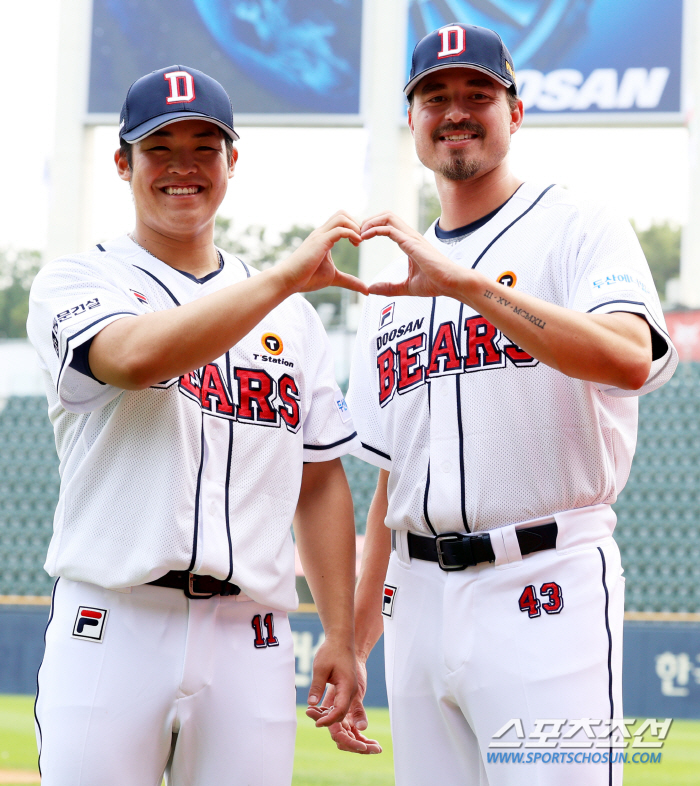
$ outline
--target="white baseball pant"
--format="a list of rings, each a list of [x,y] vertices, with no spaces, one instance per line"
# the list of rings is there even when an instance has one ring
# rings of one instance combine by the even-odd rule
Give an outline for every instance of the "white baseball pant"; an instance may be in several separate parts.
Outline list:
[[[287,786],[291,783],[296,722],[293,645],[287,615],[238,596],[189,600],[181,590],[145,585],[121,592],[59,578],[55,588],[44,659],[39,672],[36,715],[42,786],[159,786],[165,770],[168,786]],[[267,614],[272,614],[270,631],[264,623]],[[257,630],[252,624],[259,614]]]
[[[391,558],[386,581],[390,588],[392,617],[385,619],[386,668],[397,786],[458,786],[610,786],[622,784],[622,765],[605,740],[591,740],[583,729],[571,740],[563,739],[577,719],[601,720],[594,730],[597,735],[612,718],[622,718],[621,674],[624,582],[617,545],[610,535],[616,518],[607,505],[556,515],[559,530],[556,549],[521,556],[513,527],[491,533],[497,562],[446,573],[435,563],[408,558],[405,533],[397,533],[397,546]],[[536,726],[546,720],[561,722],[559,739],[538,736],[538,731],[553,732],[553,724]],[[522,731],[515,725],[498,740],[493,736],[511,721],[521,721]],[[516,748],[489,747],[503,741],[520,745]],[[523,754],[521,764],[510,754]],[[575,742],[589,747],[572,749]]]

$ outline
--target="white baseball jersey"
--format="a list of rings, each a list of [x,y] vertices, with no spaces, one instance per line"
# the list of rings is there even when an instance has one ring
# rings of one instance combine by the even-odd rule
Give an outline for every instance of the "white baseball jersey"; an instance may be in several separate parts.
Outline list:
[[[116,319],[177,307],[256,274],[239,259],[225,255],[221,270],[198,280],[161,262],[125,236],[86,253],[53,261],[38,274],[31,291],[28,331],[43,370],[60,463],[61,489],[46,566],[48,574],[119,589],[152,581],[171,570],[187,570],[234,582],[252,599],[286,611],[296,607],[293,542],[290,527],[298,499],[303,463],[330,460],[360,446],[343,397],[335,382],[330,344],[315,311],[300,295],[288,298],[230,351],[200,369],[141,391],[127,391],[101,383],[71,366],[75,349]]]
[[[368,297],[356,344],[348,400],[363,445],[356,455],[390,472],[387,526],[423,534],[486,530],[597,504],[614,502],[627,480],[636,442],[637,396],[652,391],[669,379],[678,363],[677,353],[669,339],[650,272],[631,225],[600,208],[581,201],[562,188],[525,183],[490,220],[462,239],[441,241],[430,228],[425,237],[450,259],[505,285],[494,294],[507,296],[508,285],[557,305],[588,313],[634,312],[644,317],[652,329],[654,356],[649,377],[640,391],[628,391],[573,379],[532,358],[471,308],[452,298]],[[405,261],[388,267],[377,280],[402,281],[407,274]],[[522,310],[522,318],[537,319]]]

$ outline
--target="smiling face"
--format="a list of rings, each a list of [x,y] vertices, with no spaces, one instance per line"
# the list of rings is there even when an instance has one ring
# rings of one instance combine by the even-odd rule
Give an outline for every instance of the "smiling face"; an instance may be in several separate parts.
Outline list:
[[[417,155],[425,166],[447,180],[458,181],[469,180],[492,171],[503,163],[509,149],[511,135],[519,128],[522,121],[522,103],[514,100],[512,109],[506,88],[480,71],[461,67],[443,69],[428,75],[416,86],[409,114],[409,125],[414,136]]]
[[[223,133],[217,126],[204,120],[195,119],[181,121],[165,126],[132,146],[132,166],[118,150],[115,157],[119,177],[130,182],[136,209],[137,222],[164,236],[180,240],[192,239],[212,230],[216,212],[226,193],[228,179],[232,177],[238,154],[234,148],[229,162]]]

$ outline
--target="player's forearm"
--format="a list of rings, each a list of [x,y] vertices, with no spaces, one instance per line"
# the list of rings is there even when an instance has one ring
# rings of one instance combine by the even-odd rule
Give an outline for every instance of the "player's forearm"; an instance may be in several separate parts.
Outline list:
[[[116,321],[97,334],[90,349],[89,361],[92,372],[100,381],[126,389],[137,390],[181,375],[206,364],[223,354],[245,336],[268,313],[294,291],[277,269],[273,269],[180,307]]]
[[[340,458],[329,462],[306,464],[294,524],[295,537],[305,574],[326,635],[343,637],[352,647],[353,637],[353,613],[355,566],[355,527],[351,494]]]
[[[626,389],[639,389],[647,379],[651,362],[651,333],[645,321],[634,314],[618,313],[599,315],[585,314],[553,304],[530,295],[498,284],[477,271],[467,270],[457,280],[452,295],[473,308],[525,351],[542,362],[571,377],[610,385]]]
[[[358,658],[364,662],[383,632],[383,622],[381,613],[382,591],[391,552],[391,532],[385,525],[388,504],[387,497],[387,485],[389,474],[386,470],[380,470],[377,488],[368,514],[366,532],[360,571],[355,594],[355,647]]]

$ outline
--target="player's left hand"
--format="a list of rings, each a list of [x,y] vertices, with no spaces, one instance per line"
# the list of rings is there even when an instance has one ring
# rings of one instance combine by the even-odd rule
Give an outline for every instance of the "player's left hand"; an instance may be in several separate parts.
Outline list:
[[[347,212],[339,211],[321,226],[314,230],[291,255],[277,266],[278,271],[284,274],[292,291],[299,292],[310,292],[330,286],[336,286],[367,294],[368,288],[361,280],[336,268],[331,253],[333,246],[344,237],[357,247],[361,242],[359,225]]]
[[[388,237],[396,243],[407,256],[409,268],[407,278],[401,283],[385,282],[375,283],[369,287],[369,293],[387,296],[409,296],[432,297],[454,293],[459,278],[465,275],[466,271],[438,251],[419,233],[390,211],[365,220],[361,227],[362,242],[377,236]]]
[[[309,704],[317,706],[328,684],[329,686],[327,693],[332,695],[332,704],[324,702],[324,711],[317,721],[316,726],[330,726],[341,721],[346,715],[358,688],[354,656],[344,637],[335,637],[329,634],[317,652],[314,659],[312,680],[309,692]]]
[[[381,746],[376,740],[368,738],[362,733],[367,727],[367,717],[362,702],[367,688],[367,671],[364,661],[357,659],[357,673],[358,689],[344,718],[339,722],[332,723],[329,727],[330,736],[340,750],[364,754],[374,754],[383,752]],[[321,705],[309,706],[306,711],[307,716],[316,721],[316,726],[328,725],[320,721],[325,720],[335,703],[335,687],[331,685],[328,689]]]

